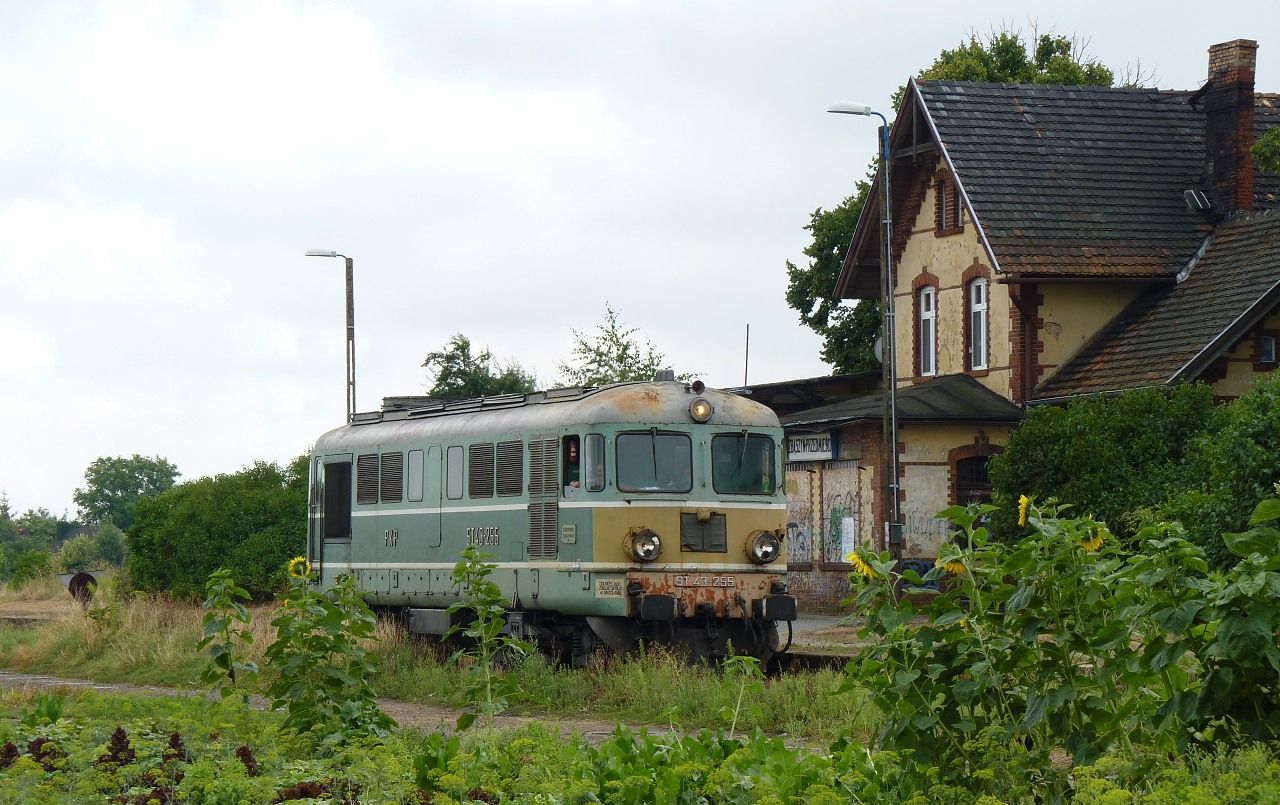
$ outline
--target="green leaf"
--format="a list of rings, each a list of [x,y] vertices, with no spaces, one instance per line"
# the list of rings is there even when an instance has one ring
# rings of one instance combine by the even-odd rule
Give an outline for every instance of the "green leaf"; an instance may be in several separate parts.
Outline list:
[[[1238,557],[1245,558],[1252,554],[1257,553],[1265,556],[1274,555],[1280,545],[1280,530],[1269,527],[1258,526],[1244,532],[1223,534],[1223,540],[1229,551]]]
[[[1252,527],[1257,525],[1263,522],[1280,519],[1280,498],[1270,498],[1262,501],[1255,508],[1250,518],[1248,525]]]

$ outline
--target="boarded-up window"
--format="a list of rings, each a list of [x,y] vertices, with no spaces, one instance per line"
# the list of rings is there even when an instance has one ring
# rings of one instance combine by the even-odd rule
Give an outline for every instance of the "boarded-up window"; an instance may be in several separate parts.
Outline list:
[[[419,502],[423,500],[424,456],[423,450],[411,450],[408,454],[407,485],[408,500],[412,502]]]
[[[448,447],[447,456],[447,475],[446,490],[448,499],[454,500],[461,499],[463,494],[464,466],[464,452],[462,447],[458,446]]]

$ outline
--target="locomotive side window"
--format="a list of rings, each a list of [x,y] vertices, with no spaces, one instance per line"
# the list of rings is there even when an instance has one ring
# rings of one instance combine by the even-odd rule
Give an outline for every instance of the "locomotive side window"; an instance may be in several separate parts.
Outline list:
[[[770,436],[743,434],[723,434],[712,437],[712,460],[713,488],[718,494],[772,494],[776,489],[774,443]]]
[[[603,434],[588,434],[585,438],[583,445],[583,455],[582,459],[585,487],[587,491],[594,492],[603,490],[605,485],[605,443]]]
[[[408,456],[407,487],[408,501],[413,502],[419,502],[423,500],[424,457],[423,450],[410,450]]]
[[[497,495],[502,496],[519,496],[523,490],[523,441],[516,440],[498,443],[497,448]]]
[[[338,463],[329,463],[324,466],[323,501],[323,521],[324,527],[323,538],[327,540],[350,539],[351,535],[351,463],[346,461]]]
[[[563,438],[562,472],[563,476],[562,483],[565,495],[573,495],[581,488],[581,470],[580,441],[578,435],[570,435]]]
[[[489,443],[471,445],[469,449],[469,498],[492,498],[494,493],[494,445]]]
[[[617,484],[620,491],[647,492],[689,492],[692,487],[691,439],[687,434],[658,431],[654,430],[620,434],[617,439]]]
[[[381,471],[380,498],[381,502],[393,502],[400,503],[403,499],[404,462],[403,453],[399,452],[382,453],[381,460]]]
[[[462,499],[463,491],[464,467],[464,457],[463,448],[459,446],[448,447],[447,456],[447,478],[446,487],[447,497],[452,500]]]
[[[378,503],[379,481],[379,456],[375,454],[367,454],[358,456],[357,463],[357,495],[356,500],[357,504],[374,504]]]

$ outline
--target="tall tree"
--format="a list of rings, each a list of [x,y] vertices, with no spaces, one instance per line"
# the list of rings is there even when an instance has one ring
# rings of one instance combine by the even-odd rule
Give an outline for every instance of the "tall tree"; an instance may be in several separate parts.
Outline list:
[[[868,371],[880,366],[873,353],[873,345],[880,332],[880,307],[878,301],[863,301],[852,307],[843,306],[834,297],[836,280],[869,189],[869,181],[860,181],[854,194],[830,210],[816,209],[805,227],[813,236],[812,242],[804,251],[810,262],[805,269],[787,261],[788,287],[785,295],[788,305],[800,313],[800,321],[823,337],[822,359],[832,365],[835,373]],[[1031,32],[1035,47],[1030,51],[1020,32],[1005,29],[982,38],[974,34],[953,49],[944,49],[929,67],[918,74],[921,79],[1110,86],[1114,81],[1114,72],[1084,55],[1085,44],[1076,38]],[[900,87],[893,100],[895,107],[899,106],[904,89]],[[875,175],[874,161],[868,175]]]
[[[85,487],[76,489],[72,497],[79,510],[81,519],[87,523],[94,524],[109,522],[122,530],[127,530],[133,521],[135,508],[139,499],[160,494],[173,487],[179,474],[176,466],[159,456],[147,457],[135,454],[130,457],[101,457],[94,460],[85,471]]]
[[[561,385],[571,386],[594,387],[620,382],[652,380],[657,371],[668,368],[665,356],[646,339],[642,344],[636,335],[638,328],[623,329],[617,312],[606,302],[604,321],[597,325],[593,336],[571,328],[574,344],[571,359],[556,366],[561,376],[559,381]]]
[[[471,398],[534,391],[536,378],[514,361],[506,365],[496,362],[488,348],[473,356],[471,340],[461,334],[455,334],[442,350],[428,354],[423,364],[432,374],[435,380],[428,392],[430,396]]]

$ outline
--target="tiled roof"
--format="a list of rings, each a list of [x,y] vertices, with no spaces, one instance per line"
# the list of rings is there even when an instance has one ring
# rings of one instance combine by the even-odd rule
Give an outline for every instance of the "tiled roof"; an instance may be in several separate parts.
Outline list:
[[[898,389],[896,395],[897,415],[899,422],[1017,422],[1024,415],[1019,407],[966,375],[950,375]],[[880,421],[883,417],[883,397],[880,391],[836,403],[780,417],[783,428],[820,429],[866,420]]]
[[[1132,305],[1035,391],[1034,397],[1041,400],[1192,380],[1280,301],[1280,211],[1272,211],[1224,224],[1216,231],[1208,248],[1187,279],[1173,287],[1153,290]]]
[[[1194,253],[1210,227],[1202,216],[1187,209],[1182,191],[1203,187],[1205,115],[1187,103],[1191,93],[1140,89],[987,84],[968,82],[917,81],[917,88],[1003,271],[1016,274],[1174,277]]]

